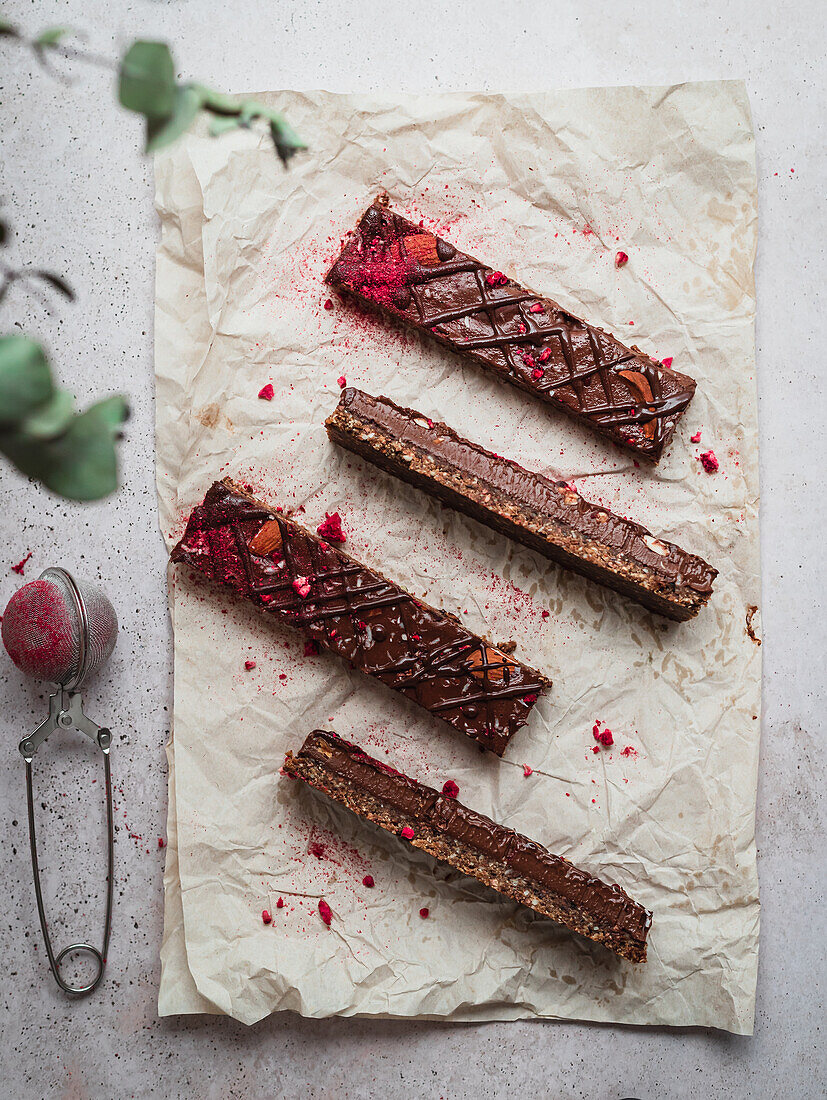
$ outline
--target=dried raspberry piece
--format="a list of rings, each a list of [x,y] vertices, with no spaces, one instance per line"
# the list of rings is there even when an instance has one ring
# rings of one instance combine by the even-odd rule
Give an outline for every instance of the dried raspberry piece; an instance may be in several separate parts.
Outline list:
[[[528,777],[533,774],[533,770],[528,764],[522,764],[524,777]]]
[[[166,843],[163,837],[158,837],[158,843],[157,845],[159,850],[164,849],[166,845]]]
[[[333,308],[333,303],[331,299],[327,299],[324,303],[324,309],[330,312]]]
[[[272,602],[274,598],[272,594],[262,594],[260,597],[261,603],[268,604]]]
[[[325,519],[317,528],[317,533],[323,538],[328,541],[343,543],[346,541],[346,536],[343,530],[340,514],[338,512],[330,513],[325,512]]]
[[[268,909],[263,909],[262,911],[261,918],[264,924],[267,925],[271,924],[272,920],[272,916]]]
[[[490,287],[494,287],[507,284],[508,280],[507,277],[501,271],[492,271],[485,278],[486,284]]]
[[[309,582],[309,578],[299,576],[292,582],[292,586],[299,596],[304,599],[310,594],[311,586]]]
[[[534,313],[539,313],[544,312],[545,306],[540,302],[536,302],[529,308],[529,312]]]
[[[670,356],[662,360],[662,366],[668,369],[672,367],[671,366],[674,358]]]
[[[532,371],[532,376],[534,380],[538,380],[542,379],[544,375],[544,371],[539,368]]]
[[[419,910],[419,915],[421,919],[428,919],[429,915],[429,909],[426,907],[424,907]]]
[[[544,620],[548,619],[551,613],[547,610],[542,610],[541,613],[541,618]]]
[[[256,668],[256,661],[249,659],[245,661],[245,670],[252,670]]]
[[[415,834],[414,829],[410,826],[406,826],[402,828],[400,835],[404,838],[410,840],[414,838]]]
[[[268,383],[262,387],[258,394],[259,399],[270,401],[274,398],[274,389],[272,383]]]
[[[594,723],[593,730],[593,736],[596,741],[600,741],[600,732],[599,725],[600,725],[599,720]]]
[[[284,901],[282,897],[278,897],[276,904],[276,909],[280,909],[284,907]]]
[[[523,357],[525,363],[528,367],[533,368],[536,366],[536,362],[532,355],[525,353]]]
[[[340,388],[344,388],[347,384],[346,379],[344,375],[337,377],[337,383]]]
[[[628,263],[629,258],[628,254],[623,251],[617,251],[615,258],[615,265],[618,269]]]
[[[705,471],[709,474],[716,473],[719,469],[719,464],[714,452],[710,449],[709,451],[702,453],[699,457]]]
[[[606,747],[611,747],[614,743],[613,736],[611,730],[605,729],[600,733],[599,738],[600,744]]]
[[[442,790],[442,794],[446,797],[456,799],[459,793],[459,788],[456,782],[452,780],[449,780],[444,783]]]
[[[321,898],[318,905],[318,910],[322,920],[326,926],[330,926],[332,918],[332,911],[325,899]]]
[[[538,698],[537,693],[529,693],[524,698],[524,702],[527,704],[532,704],[536,702]]]
[[[309,845],[309,853],[319,859],[324,858],[325,852],[325,846],[319,842],[315,841]]]
[[[552,354],[552,350],[548,348],[544,348],[540,353],[538,358],[540,363],[544,363],[548,361]]]
[[[318,655],[320,651],[318,643],[313,640],[304,642],[304,656],[306,657]]]
[[[701,430],[698,430],[695,434],[690,437],[690,441],[695,444],[699,443],[701,440]]]
[[[363,885],[368,888],[374,888],[375,882],[373,876],[369,874],[364,876],[362,881]]]
[[[600,751],[600,746],[598,745],[594,745],[596,746],[593,746],[591,751],[595,754],[598,754]]]
[[[24,569],[26,564],[31,558],[33,552],[28,552],[19,562],[11,566],[11,571],[19,575],[24,575]]]
[[[527,329],[524,323],[520,322],[518,325],[518,331],[521,335],[526,333]]]

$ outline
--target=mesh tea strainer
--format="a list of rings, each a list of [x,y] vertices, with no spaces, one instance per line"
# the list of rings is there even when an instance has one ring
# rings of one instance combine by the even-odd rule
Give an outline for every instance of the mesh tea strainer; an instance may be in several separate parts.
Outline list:
[[[116,640],[118,625],[111,603],[96,586],[76,580],[62,568],[49,568],[36,580],[23,586],[11,599],[2,619],[2,640],[11,659],[27,676],[56,683],[58,690],[49,696],[49,716],[27,737],[20,742],[19,749],[26,763],[27,801],[31,855],[38,912],[51,970],[60,988],[68,994],[81,995],[93,992],[103,978],[110,934],[113,896],[114,832],[110,762],[111,730],[97,725],[84,714],[79,690],[85,679],[108,659]],[[55,729],[76,729],[87,736],[101,749],[104,758],[108,841],[107,897],[102,949],[83,942],[73,943],[54,955],[45,915],[36,842],[31,761],[40,746]],[[97,969],[92,979],[84,985],[72,985],[61,976],[61,964],[68,955],[81,953],[91,956]]]

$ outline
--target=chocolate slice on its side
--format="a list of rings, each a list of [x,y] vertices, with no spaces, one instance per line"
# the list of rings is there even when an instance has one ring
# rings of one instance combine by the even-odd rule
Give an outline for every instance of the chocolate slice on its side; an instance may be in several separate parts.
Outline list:
[[[188,563],[211,581],[226,586],[276,619],[301,631],[304,636],[350,662],[355,668],[379,680],[500,756],[513,735],[527,720],[539,694],[551,685],[547,678],[466,629],[453,616],[429,607],[390,581],[256,499],[229,479],[214,484],[189,518],[184,536],[172,552],[172,561]]]
[[[678,621],[693,618],[709,599],[717,571],[704,560],[656,537],[643,527],[588,502],[567,484],[556,483],[461,437],[445,424],[431,421],[414,410],[399,407],[386,397],[376,397],[349,387],[341,392],[338,407],[326,420],[327,433],[333,441],[466,514],[555,561],[628,596],[651,610]]]
[[[387,195],[380,195],[348,238],[325,280],[334,289],[421,333],[429,335],[463,357],[573,417],[644,458],[658,462],[697,387],[693,379],[669,368],[572,314],[552,300],[528,290],[444,240],[389,209]]]
[[[313,730],[297,754],[287,753],[284,768],[288,775],[302,780],[358,814],[509,898],[605,946],[631,962],[644,962],[652,914],[633,900],[620,887],[603,882],[527,838],[452,799],[397,772],[332,732]]]

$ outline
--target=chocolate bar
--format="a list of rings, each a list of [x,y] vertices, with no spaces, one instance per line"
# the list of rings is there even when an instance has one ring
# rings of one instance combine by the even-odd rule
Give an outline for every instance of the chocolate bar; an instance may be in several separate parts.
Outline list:
[[[354,667],[394,689],[501,757],[511,737],[526,722],[539,694],[551,685],[547,678],[463,627],[452,615],[431,608],[391,582],[248,494],[242,487],[228,479],[214,484],[189,518],[184,536],[172,552],[172,561],[188,563],[213,582],[224,585],[276,619],[301,631],[307,639],[349,661]]]
[[[325,424],[331,440],[464,513],[557,562],[626,595],[650,609],[677,621],[695,616],[710,598],[717,571],[702,559],[654,536],[640,525],[588,502],[567,483],[555,482],[464,439],[445,424],[432,421],[413,410],[400,407],[385,397],[374,397],[355,388],[346,388]]]
[[[611,335],[573,315],[551,299],[536,294],[389,209],[387,195],[380,195],[365,213],[327,275],[325,281],[345,298],[349,297],[436,340],[458,354],[573,417],[644,458],[657,462],[671,439],[677,423],[695,393],[695,380],[663,365],[634,347],[627,347]]]
[[[321,791],[359,815],[507,897],[606,947],[632,962],[644,962],[652,914],[629,897],[621,887],[605,883],[529,839],[472,810],[456,800],[396,771],[330,731],[314,730],[297,754],[287,753],[284,772]]]

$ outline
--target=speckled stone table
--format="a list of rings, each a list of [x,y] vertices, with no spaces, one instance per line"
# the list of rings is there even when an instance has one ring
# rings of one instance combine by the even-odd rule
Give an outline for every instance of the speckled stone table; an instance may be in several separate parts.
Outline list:
[[[20,580],[8,568],[31,549],[27,577],[58,562],[103,585],[117,606],[123,631],[112,663],[87,691],[89,712],[113,727],[118,834],[116,907],[110,968],[104,985],[91,1000],[68,1003],[49,978],[37,925],[26,838],[23,769],[15,744],[43,715],[45,694],[0,663],[7,742],[0,789],[0,870],[5,903],[0,932],[6,975],[1,997],[1,1097],[426,1097],[526,1096],[575,1097],[814,1097],[827,1088],[822,1019],[824,991],[824,655],[825,515],[818,483],[827,465],[824,416],[825,128],[818,93],[822,58],[818,0],[798,0],[782,10],[765,0],[687,5],[640,0],[608,9],[596,0],[553,4],[424,0],[409,12],[390,5],[381,23],[364,0],[203,3],[10,2],[3,14],[32,32],[57,22],[85,29],[89,47],[111,55],[134,36],[169,39],[182,73],[231,90],[286,86],[356,90],[543,87],[744,77],[754,112],[759,157],[758,356],[761,430],[765,678],[758,835],[763,914],[756,1033],[750,1040],[712,1033],[525,1023],[461,1027],[425,1023],[305,1020],[285,1013],[249,1029],[223,1019],[158,1020],[156,1006],[161,928],[166,739],[171,698],[171,647],[153,477],[152,319],[155,225],[150,166],[139,155],[139,121],[118,111],[107,73],[77,66],[71,85],[52,80],[17,44],[0,40],[3,143],[0,196],[14,233],[6,256],[63,272],[78,290],[78,301],[46,308],[16,291],[3,306],[3,332],[20,326],[49,345],[59,374],[83,402],[117,387],[129,393],[133,412],[122,447],[123,489],[113,501],[81,508],[53,499],[6,468],[0,469],[0,599],[4,604]],[[54,738],[38,764],[37,795],[55,940],[98,934],[103,904],[100,785],[89,782],[93,755],[75,740]]]

